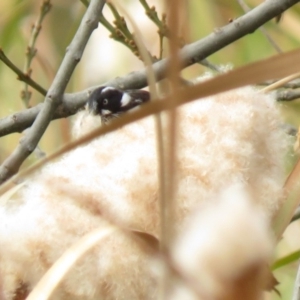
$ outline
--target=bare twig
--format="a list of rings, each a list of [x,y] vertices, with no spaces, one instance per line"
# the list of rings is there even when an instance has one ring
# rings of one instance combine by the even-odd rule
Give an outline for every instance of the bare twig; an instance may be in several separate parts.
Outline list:
[[[166,15],[164,12],[162,15],[161,20],[159,19],[158,14],[154,6],[150,8],[146,0],[140,0],[141,5],[144,7],[146,14],[150,19],[151,20],[155,23],[158,28],[159,42],[160,46],[159,53],[159,59],[162,59],[163,55],[163,41],[164,37],[167,37],[169,33],[169,31],[166,25]]]
[[[278,88],[279,88],[283,87],[281,86],[291,81],[292,80],[296,79],[300,77],[300,72],[298,72],[296,73],[281,79],[266,87],[261,90],[263,92],[268,92],[274,90]]]
[[[50,10],[52,5],[51,6],[50,0],[44,0],[41,5],[40,10],[39,16],[37,20],[33,26],[30,39],[29,44],[26,51],[26,59],[24,67],[24,73],[28,75],[30,78],[32,72],[31,67],[31,63],[37,52],[37,50],[35,47],[36,41],[41,29],[41,25],[43,21],[44,18]],[[26,107],[28,108],[30,99],[31,97],[31,92],[28,88],[28,84],[26,81],[24,84],[24,88],[21,92],[21,97]]]
[[[296,79],[284,84],[280,87],[285,88],[293,89],[300,88],[300,79]],[[276,82],[278,80],[269,80],[271,81],[267,81],[260,84],[258,85],[266,86],[270,85]]]
[[[199,61],[221,49],[236,40],[256,30],[262,25],[293,5],[299,1],[295,0],[274,0],[272,1],[265,1],[261,4],[241,17],[221,28],[215,32],[200,40],[185,46],[180,52],[180,56],[182,60],[181,68],[189,66]],[[30,109],[11,115],[0,120],[0,137],[14,132],[21,132],[32,124],[44,105],[39,105]],[[89,93],[99,86],[96,86],[80,92],[71,94],[65,94],[53,117],[54,119],[63,118],[72,115],[86,103]],[[101,85],[108,85],[124,89],[138,89],[147,86],[146,69],[139,71],[133,72],[122,78],[117,78]],[[156,75],[156,79],[160,80],[165,77],[165,73],[169,60],[165,59],[153,64],[153,69]]]
[[[300,90],[295,90],[287,89],[289,90],[285,90],[277,91],[276,94],[276,99],[279,101],[291,101],[300,98]]]
[[[282,53],[282,51],[280,47],[277,44],[271,37],[268,33],[266,29],[263,26],[258,29],[265,35],[265,36],[269,42],[274,48],[278,53]],[[246,3],[242,0],[237,0],[241,7],[243,8],[244,12],[248,12],[250,9]]]
[[[135,41],[133,33],[130,32],[127,26],[125,18],[120,15],[117,10],[111,2],[108,2],[108,5],[112,12],[115,18],[114,25],[110,24],[103,14],[99,17],[99,22],[111,33],[110,37],[126,46],[132,53],[140,59],[142,59]],[[163,37],[170,37],[170,31],[166,25],[166,16],[164,13],[162,16],[162,20],[160,20],[156,11],[155,7],[150,7],[145,0],[139,0],[145,9],[146,15],[157,25],[160,42],[159,58],[149,53],[153,62],[155,62],[162,59],[163,51]],[[220,72],[219,68],[211,63],[204,59],[204,60],[196,62],[214,71]],[[80,0],[86,7],[89,2],[88,0]],[[185,44],[181,37],[180,42],[181,47]]]
[[[139,0],[139,1],[144,8],[147,16],[148,16],[151,21],[155,23],[159,30],[158,33],[162,38],[165,37],[170,37],[170,31],[166,23],[166,14],[163,14],[161,20],[158,16],[155,6],[150,7],[147,2],[146,0]]]
[[[139,0],[142,6],[144,7],[146,15],[148,16],[151,21],[155,23],[155,24],[158,28],[159,41],[160,45],[159,54],[159,59],[162,59],[163,55],[163,41],[164,37],[169,37],[169,30],[166,23],[166,13],[162,14],[161,20],[158,16],[155,6],[150,7],[147,2],[146,0]]]
[[[163,49],[163,41],[164,37],[166,38],[170,38],[171,36],[171,32],[168,26],[167,25],[167,17],[165,13],[163,13],[161,19],[158,16],[155,6],[150,7],[146,0],[139,0],[143,7],[144,7],[146,15],[148,16],[150,20],[154,22],[154,23],[158,28],[158,32],[160,43],[159,59],[162,59]],[[200,60],[202,61],[196,62],[214,71],[219,72],[220,72],[220,69],[216,66],[214,65],[206,59]],[[178,37],[178,44],[180,48],[184,46],[186,44],[183,38],[182,37]]]
[[[112,2],[107,2],[107,4],[115,18],[114,22],[113,22],[115,26],[113,32],[111,32],[111,37],[115,39],[115,40],[119,40],[120,39],[125,42],[126,46],[131,50],[131,52],[141,60],[142,60],[138,47],[135,40],[134,35],[128,28],[126,21],[126,19],[122,16],[121,16],[115,6]],[[157,60],[151,53],[148,54],[150,55],[152,62],[153,62]]]
[[[107,4],[113,14],[115,19],[113,23],[114,23],[114,25],[110,24],[110,23],[105,17],[102,13],[99,17],[99,21],[110,33],[110,37],[126,46],[132,53],[140,59],[141,59],[139,52],[132,33],[129,30],[127,26],[125,18],[120,15],[114,5],[110,2],[107,3]],[[88,6],[89,1],[87,0],[79,0],[86,6]],[[155,58],[151,55],[153,61],[154,61],[158,60]]]
[[[47,92],[46,90],[33,80],[32,80],[28,74],[24,74],[19,68],[12,63],[4,53],[2,49],[0,47],[0,60],[5,64],[14,72],[18,75],[18,80],[25,82],[36,90],[44,96],[46,96]]]
[[[105,2],[104,0],[92,0],[72,41],[69,47],[61,65],[46,96],[43,107],[34,122],[31,128],[22,140],[20,140],[18,147],[13,152],[3,163],[0,167],[0,183],[2,183],[16,173],[17,173],[24,160],[30,155],[35,148],[41,137],[44,133],[48,125],[52,119],[56,109],[61,103],[62,97],[66,87],[76,66],[80,60],[83,52],[91,34],[98,25],[98,19]]]
[[[26,57],[23,71],[30,77],[32,73],[31,65],[32,61],[38,51],[35,47],[36,41],[41,30],[42,24],[44,18],[50,10],[52,5],[51,6],[50,0],[43,0],[40,10],[39,16],[37,20],[33,26],[32,25],[32,30],[30,40],[26,52]],[[24,82],[24,87],[21,91],[21,98],[26,108],[30,107],[29,103],[31,98],[32,92],[30,91],[28,83]],[[43,158],[46,154],[41,149],[39,145],[37,145],[34,152],[37,158]]]

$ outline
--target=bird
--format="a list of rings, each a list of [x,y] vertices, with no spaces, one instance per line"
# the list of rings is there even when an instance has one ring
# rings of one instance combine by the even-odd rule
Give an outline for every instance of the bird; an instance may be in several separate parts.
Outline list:
[[[135,107],[145,103],[150,100],[150,93],[147,91],[138,89],[134,90],[123,90],[119,89],[109,86],[103,86],[94,90],[89,97],[87,104],[88,109],[91,114],[100,116],[103,123],[106,123],[113,118],[119,116],[125,112]]]

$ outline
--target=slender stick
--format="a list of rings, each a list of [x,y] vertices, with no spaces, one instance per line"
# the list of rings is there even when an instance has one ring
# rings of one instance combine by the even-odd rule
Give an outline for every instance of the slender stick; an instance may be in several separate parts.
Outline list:
[[[63,94],[75,68],[80,60],[89,38],[93,31],[98,25],[98,18],[106,1],[103,0],[92,0],[72,41],[61,64],[52,84],[46,96],[43,107],[32,125],[30,130],[26,133],[25,137],[21,139],[18,146],[13,152],[3,163],[0,167],[0,182],[1,184],[17,172],[24,161],[33,151],[44,133],[53,117],[56,109],[61,103]]]
[[[37,50],[35,46],[37,39],[42,27],[42,23],[45,17],[50,10],[52,6],[50,2],[50,0],[44,0],[40,8],[40,12],[37,20],[33,26],[32,29],[30,40],[27,49],[26,54],[26,58],[24,66],[24,73],[28,74],[29,78],[31,74],[31,64],[34,57],[36,56]],[[31,96],[31,92],[28,87],[28,83],[24,81],[24,88],[21,93],[21,97],[24,103],[27,108],[29,107],[29,103]]]
[[[22,72],[18,67],[14,65],[4,53],[2,49],[0,47],[0,60],[5,64],[14,72],[18,75],[18,79],[25,82],[36,90],[44,96],[46,96],[47,92],[46,90],[33,80],[31,79],[29,75]]]

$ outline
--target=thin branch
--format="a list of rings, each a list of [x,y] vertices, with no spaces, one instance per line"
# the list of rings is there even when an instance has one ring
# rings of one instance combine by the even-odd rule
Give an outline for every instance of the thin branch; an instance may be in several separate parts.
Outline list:
[[[30,77],[32,73],[31,64],[34,57],[36,56],[37,50],[35,47],[37,39],[41,30],[43,21],[48,12],[50,11],[52,6],[49,0],[43,0],[42,5],[41,3],[39,15],[37,20],[32,27],[30,39],[26,51],[26,57],[24,67],[22,71]],[[30,101],[32,93],[29,87],[28,83],[24,82],[23,88],[21,91],[21,98],[26,108],[30,108]],[[41,158],[46,155],[44,151],[43,152],[38,144],[34,151],[37,158]]]
[[[14,72],[18,75],[18,80],[25,82],[36,90],[44,96],[46,96],[47,92],[46,90],[33,80],[32,80],[28,74],[24,74],[18,67],[14,65],[4,53],[2,49],[0,47],[0,60],[5,64]]]
[[[160,44],[159,59],[162,59],[163,47],[163,39],[166,38],[170,38],[171,36],[171,32],[167,24],[167,17],[165,13],[163,13],[161,19],[158,16],[155,6],[150,7],[147,2],[146,0],[139,0],[139,1],[144,8],[146,14],[149,18],[158,28],[159,42]],[[206,59],[196,62],[216,72],[221,72],[220,68],[214,65]],[[181,49],[185,44],[185,42],[182,37],[178,37],[178,44]]]
[[[113,23],[116,25],[112,26],[102,13],[99,18],[99,22],[111,33],[110,37],[126,46],[134,55],[141,59],[141,57],[133,35],[129,30],[127,26],[125,18],[122,17],[112,3],[108,3],[108,5],[111,10],[113,14],[115,19]],[[166,22],[166,16],[164,13],[162,16],[162,20],[159,19],[156,11],[154,6],[150,8],[148,4],[143,0],[139,0],[145,9],[146,15],[156,24],[159,29],[158,31],[160,42],[159,58],[158,58],[150,53],[153,63],[162,59],[163,51],[163,37],[170,37],[170,31],[167,27]],[[205,58],[205,60],[197,62],[202,65],[209,68],[214,71],[220,72],[218,67],[209,62]],[[80,0],[86,7],[89,2],[88,0]],[[183,39],[181,39],[181,46],[185,45]]]
[[[115,19],[114,23],[116,26],[116,28],[120,29],[122,32],[126,40],[126,38],[129,40],[134,40],[134,38],[132,34],[128,28],[127,24],[124,17],[120,15],[113,3],[109,2],[107,2],[107,5],[110,9]]]
[[[140,59],[141,59],[139,52],[132,33],[129,30],[127,26],[126,21],[117,11],[112,3],[108,2],[107,4],[113,14],[115,19],[113,23],[115,25],[111,25],[109,21],[106,19],[102,13],[99,17],[99,22],[111,33],[110,36],[113,39],[121,43],[127,47],[132,53]],[[86,6],[88,6],[89,1],[87,0],[79,0]],[[152,55],[153,61],[156,61]]]
[[[204,38],[200,40],[185,46],[180,52],[180,56],[182,60],[181,68],[189,66],[203,59],[221,49],[229,44],[246,35],[253,32],[263,24],[272,19],[289,8],[294,4],[300,2],[297,0],[274,0],[272,1],[264,1],[254,9],[237,19]],[[0,120],[0,137],[14,132],[21,132],[32,124],[43,106],[42,104],[37,106],[11,115]],[[53,118],[64,118],[74,114],[86,103],[89,93],[99,86],[96,86],[80,92],[71,94],[65,94],[61,103],[54,114]],[[133,72],[121,78],[117,78],[101,85],[107,85],[117,87],[123,89],[139,89],[147,86],[146,69],[139,71]],[[156,80],[162,80],[165,76],[166,68],[169,62],[167,58],[153,64],[153,69],[156,75]]]
[[[143,0],[139,0],[139,1],[144,8],[146,14],[153,23],[158,27],[159,43],[159,59],[162,59],[163,55],[163,41],[164,37],[169,37],[169,30],[166,23],[166,15],[167,14],[163,13],[160,21],[155,6],[150,7],[147,2],[148,1]]]
[[[32,152],[35,148],[50,122],[57,108],[61,103],[64,91],[76,66],[80,60],[89,38],[93,31],[98,25],[98,18],[105,3],[105,0],[92,0],[72,41],[50,88],[46,96],[43,107],[35,120],[31,128],[20,142],[18,146],[8,158],[3,163],[0,167],[0,182],[1,184],[17,172],[24,161]]]
[[[300,72],[296,72],[296,73],[286,77],[287,78],[282,78],[271,85],[268,86],[262,89],[261,92],[265,92],[263,93],[269,92],[276,89],[280,88],[286,83],[290,82],[292,80],[296,79],[300,77]]]
[[[150,7],[147,2],[146,0],[139,0],[139,1],[144,8],[146,13],[146,14],[149,18],[158,28],[158,33],[160,36],[169,38],[170,36],[170,31],[166,23],[166,14],[164,14],[163,13],[161,21],[156,10],[155,6]]]
[[[293,89],[300,88],[300,79],[297,79],[293,80],[281,86],[282,88],[286,88]],[[265,86],[267,86],[273,84],[279,80],[269,80],[271,81],[267,81],[260,84],[260,85]]]
[[[299,88],[298,90],[287,89],[289,90],[281,90],[276,92],[276,99],[279,101],[291,101],[300,98],[300,92]]]
[[[37,50],[35,47],[36,41],[40,32],[42,25],[43,20],[52,7],[50,0],[44,0],[41,5],[40,10],[40,12],[37,20],[33,26],[32,25],[32,30],[30,39],[26,52],[26,58],[24,66],[24,73],[30,76],[32,72],[31,67],[31,63],[37,52]],[[28,108],[30,99],[31,97],[31,92],[28,87],[28,83],[24,82],[24,88],[21,92],[21,97],[26,107]]]
[[[258,29],[263,33],[269,42],[274,48],[278,53],[282,53],[282,51],[280,47],[277,44],[271,37],[268,33],[266,29],[262,26],[262,27]],[[246,3],[242,0],[237,0],[240,5],[244,11],[244,12],[248,12],[250,9]]]

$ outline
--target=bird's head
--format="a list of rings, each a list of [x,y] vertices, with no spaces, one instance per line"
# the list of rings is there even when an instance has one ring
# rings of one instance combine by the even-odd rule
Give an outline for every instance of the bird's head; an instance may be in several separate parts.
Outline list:
[[[105,86],[106,87],[101,87],[93,91],[88,100],[88,108],[91,113],[95,115],[99,115],[105,121],[106,121],[113,117],[117,117],[118,115],[127,111],[150,100],[150,96],[149,92],[142,90],[123,90],[117,89],[113,87]]]

